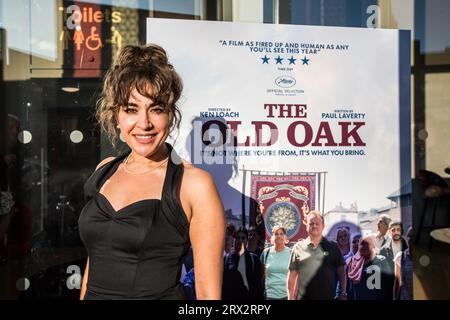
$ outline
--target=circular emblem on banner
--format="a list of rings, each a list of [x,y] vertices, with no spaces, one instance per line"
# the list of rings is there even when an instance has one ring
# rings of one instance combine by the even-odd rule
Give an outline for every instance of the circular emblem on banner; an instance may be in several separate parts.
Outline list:
[[[285,201],[275,202],[267,208],[264,220],[267,233],[270,235],[272,234],[272,228],[277,225],[283,226],[287,232],[287,237],[290,239],[297,234],[300,228],[301,224],[301,215],[300,211],[296,205],[291,202]]]

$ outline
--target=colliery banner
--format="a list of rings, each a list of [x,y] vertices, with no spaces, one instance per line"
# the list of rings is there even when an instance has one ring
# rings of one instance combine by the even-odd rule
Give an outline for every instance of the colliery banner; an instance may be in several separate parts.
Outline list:
[[[253,173],[251,176],[251,197],[258,200],[258,208],[263,215],[266,228],[266,241],[270,240],[271,228],[276,225],[280,225],[286,228],[288,238],[292,241],[296,241],[307,237],[306,229],[301,219],[312,209],[314,209],[317,175],[306,174],[296,175],[283,175],[261,174]]]
[[[408,152],[409,130],[409,88],[401,93],[409,76],[409,66],[400,66],[399,56],[405,53],[409,56],[409,48],[401,49],[402,38],[409,47],[408,33],[402,35],[401,31],[345,28],[155,19],[147,20],[147,42],[161,45],[167,51],[170,61],[184,81],[184,91],[179,105],[182,113],[181,129],[170,136],[175,148],[182,157],[211,173],[217,185],[224,204],[228,220],[237,224],[254,225],[262,213],[268,235],[273,224],[286,223],[291,242],[306,235],[301,223],[308,210],[320,210],[325,214],[328,233],[338,224],[353,224],[352,228],[366,233],[373,232],[373,213],[387,212],[393,215],[398,214],[398,201],[406,175],[401,171],[402,150]],[[409,164],[409,153],[404,160]]]

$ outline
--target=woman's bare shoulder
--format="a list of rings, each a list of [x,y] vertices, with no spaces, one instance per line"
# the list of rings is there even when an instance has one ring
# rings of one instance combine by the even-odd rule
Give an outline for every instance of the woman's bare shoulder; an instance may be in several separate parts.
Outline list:
[[[208,184],[213,182],[213,180],[210,174],[206,171],[197,167],[191,163],[187,161],[183,160],[182,162],[184,169],[183,179],[191,185],[191,186],[197,184]]]
[[[115,159],[115,157],[108,157],[104,159],[97,165],[96,170],[97,170],[104,165]]]

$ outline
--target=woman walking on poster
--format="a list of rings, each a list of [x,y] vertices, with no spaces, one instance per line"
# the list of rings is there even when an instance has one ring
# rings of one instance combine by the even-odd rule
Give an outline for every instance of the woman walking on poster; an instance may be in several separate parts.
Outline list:
[[[287,300],[287,281],[289,268],[291,249],[285,245],[289,243],[286,230],[283,226],[273,226],[272,231],[271,242],[273,246],[266,248],[261,255],[260,259],[264,269],[264,273],[263,273],[265,284],[265,300]]]

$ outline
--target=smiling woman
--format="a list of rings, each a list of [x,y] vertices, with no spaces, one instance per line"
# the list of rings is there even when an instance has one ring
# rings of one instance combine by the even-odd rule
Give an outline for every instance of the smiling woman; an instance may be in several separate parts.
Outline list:
[[[180,113],[176,104],[181,94],[182,88],[181,80],[168,60],[164,49],[156,45],[127,46],[122,49],[116,62],[106,74],[102,95],[97,107],[97,117],[102,127],[109,135],[113,144],[117,141],[116,127],[130,150],[114,158],[107,158],[98,165],[96,170],[89,178],[84,187],[86,202],[79,219],[80,234],[89,255],[82,283],[81,299],[184,299],[185,295],[179,282],[182,264],[191,244],[195,263],[196,295],[198,299],[219,299],[221,289],[222,259],[225,226],[223,206],[213,181],[207,173],[179,159],[172,147],[166,140],[171,130],[179,125]]]
[[[135,114],[141,106],[147,109],[162,111],[170,118],[170,128],[179,127],[180,119],[180,114],[177,103],[182,91],[182,80],[168,61],[164,48],[154,45],[149,45],[144,47],[134,46],[127,46],[123,48],[115,63],[108,71],[105,78],[102,95],[97,107],[97,117],[102,128],[107,132],[113,143],[117,143],[117,133],[115,129],[115,124],[120,125],[118,117],[122,111]],[[135,115],[128,120],[134,124],[139,117]]]

